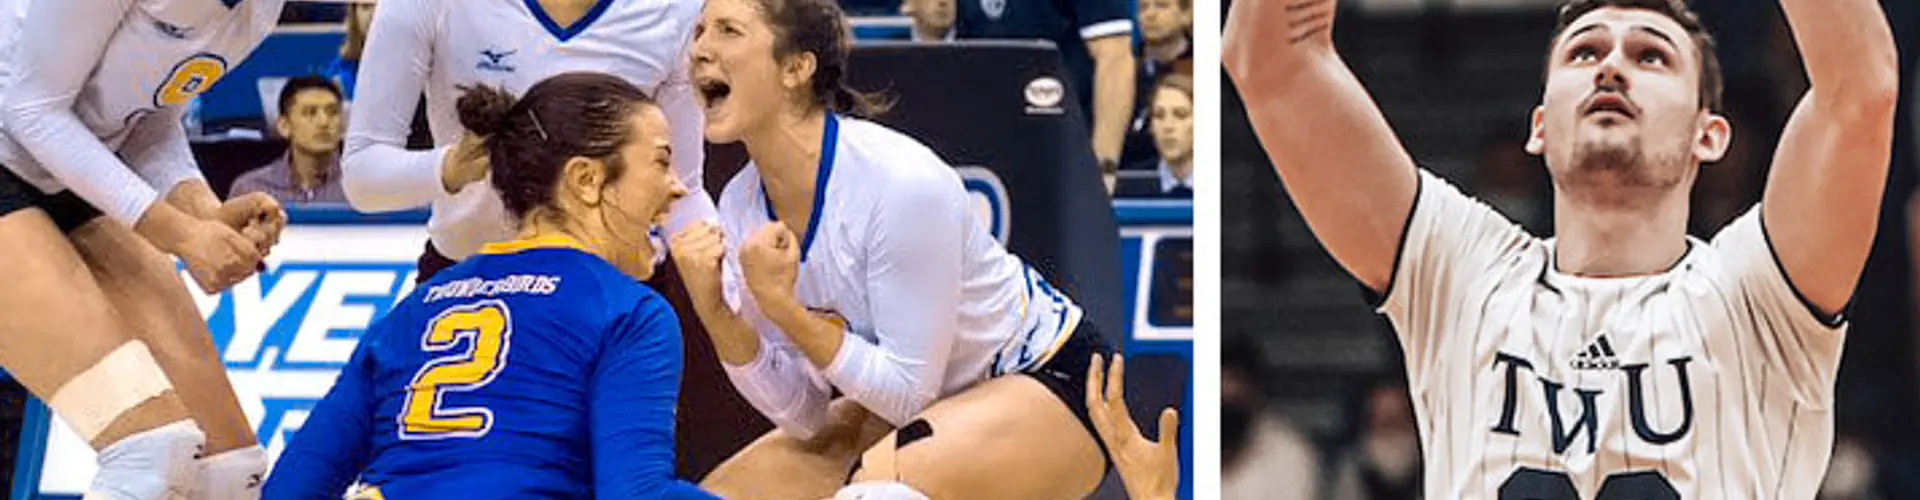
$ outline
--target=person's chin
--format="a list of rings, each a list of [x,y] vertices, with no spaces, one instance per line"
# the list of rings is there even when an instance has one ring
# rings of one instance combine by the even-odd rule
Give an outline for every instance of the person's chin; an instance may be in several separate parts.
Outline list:
[[[729,144],[740,141],[740,130],[731,119],[732,117],[717,113],[713,110],[709,110],[705,131],[705,137],[707,141],[717,144]]]

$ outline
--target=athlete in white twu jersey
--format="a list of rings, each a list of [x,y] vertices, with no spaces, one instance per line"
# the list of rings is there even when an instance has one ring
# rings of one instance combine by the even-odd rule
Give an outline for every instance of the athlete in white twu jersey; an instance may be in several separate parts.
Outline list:
[[[1721,159],[1732,136],[1732,126],[1718,114],[1720,83],[1711,40],[1679,0],[1576,0],[1561,9],[1541,103],[1534,111],[1527,151],[1544,156],[1555,186],[1555,239],[1538,239],[1414,164],[1330,43],[1335,1],[1236,2],[1227,23],[1223,61],[1245,97],[1253,123],[1290,194],[1318,238],[1349,272],[1377,293],[1401,343],[1425,453],[1427,498],[1571,499],[1812,498],[1826,469],[1833,438],[1833,387],[1845,332],[1843,312],[1871,245],[1889,157],[1897,82],[1894,42],[1877,3],[1869,0],[1781,0],[1813,84],[1782,134],[1762,203],[1704,242],[1685,236],[1690,189],[1700,167]]]
[[[691,193],[702,194],[702,116],[687,78],[688,46],[703,3],[697,0],[635,1],[597,0],[389,0],[379,3],[359,76],[360,86],[346,139],[343,183],[352,204],[360,210],[397,210],[432,203],[433,213],[428,225],[432,248],[455,262],[473,253],[484,243],[511,239],[513,233],[498,195],[481,180],[486,170],[460,159],[462,129],[455,104],[461,86],[487,83],[517,94],[546,77],[569,71],[596,71],[620,77],[651,93],[660,104],[672,129],[675,172]],[[404,148],[415,105],[424,89],[435,150],[407,152]],[[674,204],[667,228],[676,230],[690,222],[715,218],[710,196],[687,196]],[[438,269],[422,269],[423,278]]]
[[[8,276],[0,301],[0,363],[97,452],[99,467],[87,498],[256,498],[266,459],[235,396],[205,324],[174,267],[176,257],[205,292],[214,293],[250,276],[277,238],[285,217],[274,200],[260,193],[222,203],[203,181],[180,121],[183,107],[242,62],[276,26],[283,0],[0,0],[0,179],[0,273]]]

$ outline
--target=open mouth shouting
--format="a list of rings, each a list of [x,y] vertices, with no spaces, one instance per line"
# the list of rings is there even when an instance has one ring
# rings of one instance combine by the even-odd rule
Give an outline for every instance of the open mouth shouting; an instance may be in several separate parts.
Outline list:
[[[703,107],[710,116],[724,104],[731,93],[731,87],[729,83],[716,77],[697,77],[694,82]]]

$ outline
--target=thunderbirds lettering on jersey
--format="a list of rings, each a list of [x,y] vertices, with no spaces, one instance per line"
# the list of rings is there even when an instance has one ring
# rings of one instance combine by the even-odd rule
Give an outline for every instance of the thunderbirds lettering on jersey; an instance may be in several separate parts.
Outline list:
[[[368,327],[412,291],[416,277],[413,260],[397,258],[370,262],[330,262],[290,258],[218,295],[193,295],[251,418],[255,418],[257,436],[275,457],[304,422],[308,410],[325,394]],[[1001,180],[986,168],[972,167],[958,169],[982,219],[1003,242],[1010,228],[1010,202]],[[538,279],[510,279],[499,282],[444,284],[434,298],[468,294],[489,287],[543,293],[558,284]],[[391,247],[393,255],[412,255],[418,251],[419,240],[356,235],[355,245]],[[288,252],[287,245],[313,245],[317,242],[285,240],[275,254],[322,254],[327,252]]]

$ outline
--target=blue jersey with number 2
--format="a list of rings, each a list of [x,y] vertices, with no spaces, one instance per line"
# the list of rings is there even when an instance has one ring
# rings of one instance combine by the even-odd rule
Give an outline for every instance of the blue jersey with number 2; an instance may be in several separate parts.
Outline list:
[[[338,498],[352,486],[355,498],[713,498],[687,483],[672,478],[674,419],[682,356],[679,324],[665,299],[567,239],[494,243],[463,263],[445,270],[418,288],[366,333],[335,385],[312,412],[267,480],[265,498]]]

